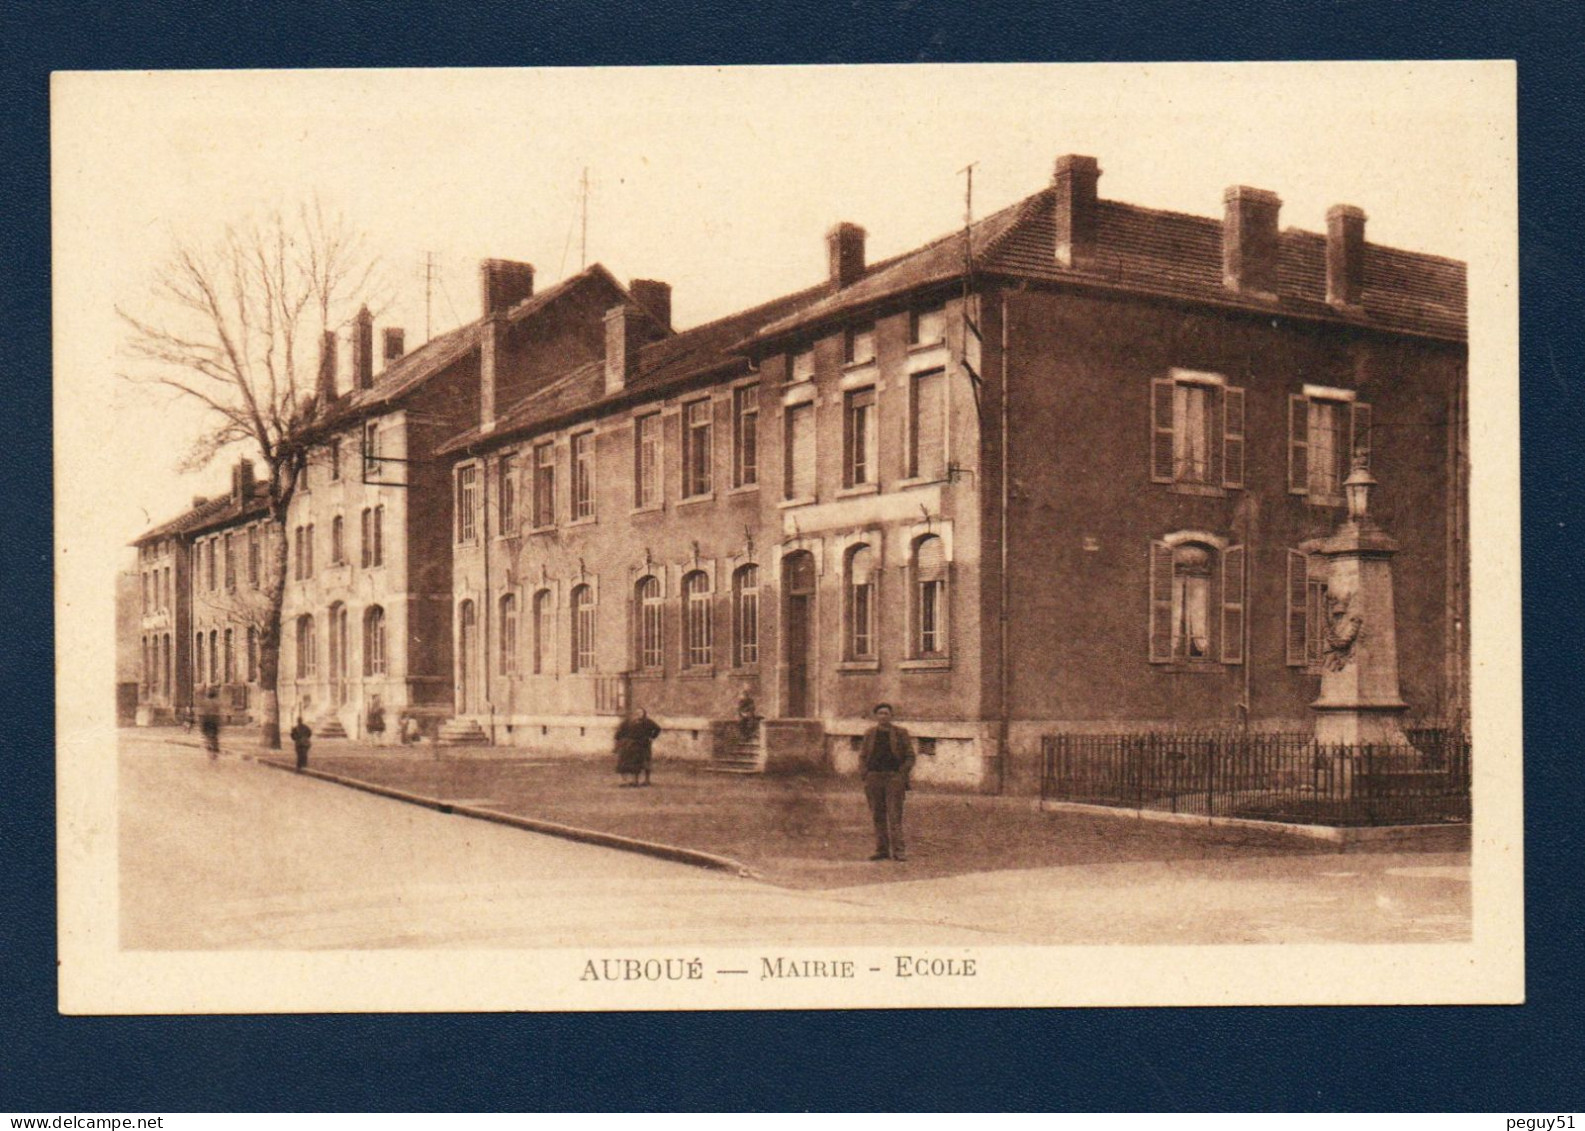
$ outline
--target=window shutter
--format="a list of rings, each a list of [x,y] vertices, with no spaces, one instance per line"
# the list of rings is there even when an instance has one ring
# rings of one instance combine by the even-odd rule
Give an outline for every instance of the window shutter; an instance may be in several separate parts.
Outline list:
[[[1166,663],[1172,660],[1171,631],[1173,564],[1172,548],[1162,541],[1152,541],[1150,549],[1149,581],[1149,663]]]
[[[1289,550],[1287,554],[1287,623],[1286,662],[1288,666],[1306,667],[1307,643],[1308,556],[1301,551]]]
[[[1238,387],[1227,387],[1223,393],[1223,485],[1227,488],[1242,488],[1244,484],[1245,450],[1245,390]]]
[[[1240,664],[1244,662],[1245,550],[1243,546],[1232,546],[1224,552],[1222,564],[1222,662],[1230,664]]]
[[[1151,421],[1151,482],[1171,483],[1173,478],[1174,441],[1173,430],[1174,395],[1175,382],[1170,378],[1157,378],[1152,380]]]
[[[1296,494],[1308,494],[1308,441],[1309,411],[1308,398],[1302,395],[1289,395],[1289,492]]]
[[[1372,452],[1372,412],[1370,404],[1355,401],[1352,407],[1351,421],[1352,441],[1347,466],[1351,468],[1354,454],[1363,453],[1365,457],[1365,467],[1370,467]]]
[[[914,377],[914,464],[909,473],[918,478],[934,480],[942,477],[945,470],[945,397],[946,381],[944,372],[937,371]]]

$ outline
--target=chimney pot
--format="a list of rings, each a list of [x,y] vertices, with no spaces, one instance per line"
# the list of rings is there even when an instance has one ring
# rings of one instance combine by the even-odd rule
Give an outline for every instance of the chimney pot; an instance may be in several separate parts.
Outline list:
[[[1348,308],[1359,308],[1363,294],[1366,214],[1360,208],[1349,205],[1335,205],[1327,211],[1326,266],[1327,300],[1330,305]]]
[[[1055,259],[1063,267],[1082,269],[1094,265],[1097,246],[1097,222],[1098,179],[1101,174],[1096,157],[1070,154],[1057,157],[1053,174],[1054,214],[1056,228]]]
[[[1245,186],[1231,186],[1224,193],[1223,260],[1224,285],[1231,290],[1262,299],[1274,299],[1276,295],[1278,259],[1278,222],[1281,200],[1274,192]]]
[[[849,286],[863,276],[865,269],[865,250],[866,230],[856,224],[841,222],[827,233],[829,272],[830,281],[839,289]]]
[[[670,284],[661,281],[644,279],[634,279],[630,282],[629,290],[634,300],[659,323],[662,328],[668,332],[672,329],[671,315],[672,291]]]
[[[371,388],[373,383],[373,317],[367,306],[363,305],[355,316],[352,337],[351,364],[355,389],[365,390]]]
[[[494,258],[482,260],[480,266],[482,311],[484,318],[501,317],[512,307],[532,295],[534,290],[534,266],[528,263]]]

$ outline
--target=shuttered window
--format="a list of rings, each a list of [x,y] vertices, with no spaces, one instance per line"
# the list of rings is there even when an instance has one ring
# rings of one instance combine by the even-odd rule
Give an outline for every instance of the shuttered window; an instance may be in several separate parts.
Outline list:
[[[815,447],[814,404],[806,403],[788,407],[786,411],[786,441],[785,494],[788,499],[807,499],[815,496]]]
[[[1207,493],[1219,493],[1222,488],[1243,488],[1245,472],[1245,390],[1224,384],[1216,375],[1189,374],[1152,380],[1150,468],[1152,482],[1206,489]]]
[[[909,477],[936,481],[944,477],[946,469],[945,431],[946,419],[946,378],[943,370],[935,370],[915,375],[911,383],[911,413]]]
[[[875,657],[875,554],[867,544],[851,548],[847,555],[846,658],[854,660],[871,659]]]
[[[1151,663],[1208,663],[1241,664],[1244,660],[1245,609],[1247,586],[1244,548],[1236,545],[1222,550],[1201,542],[1156,540],[1151,543],[1149,562],[1149,591],[1148,658]]]
[[[1362,457],[1368,468],[1372,454],[1372,410],[1370,405],[1359,401],[1292,393],[1289,398],[1289,445],[1288,472],[1290,493],[1306,496],[1317,505],[1341,505],[1344,501],[1342,486],[1356,457]]]
[[[663,666],[663,605],[661,584],[657,578],[649,575],[638,582],[635,590],[638,636],[638,666],[643,669],[658,670]]]

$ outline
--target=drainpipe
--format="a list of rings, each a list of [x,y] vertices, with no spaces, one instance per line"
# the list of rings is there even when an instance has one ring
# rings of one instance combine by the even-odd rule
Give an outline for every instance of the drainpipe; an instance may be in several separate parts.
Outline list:
[[[999,406],[1001,451],[999,492],[1000,496],[999,641],[998,653],[999,703],[999,725],[996,793],[1005,793],[1010,755],[1010,727],[1011,719],[1010,690],[1011,672],[1008,653],[1010,622],[1010,584],[1008,574],[1008,541],[1010,486],[1010,455],[1008,365],[1008,302],[1004,292],[1001,297],[1000,358],[1001,365],[1000,400]]]
[[[482,513],[480,519],[480,532],[482,547],[483,579],[483,596],[480,620],[480,639],[481,657],[480,678],[488,715],[488,729],[489,741],[492,746],[496,744],[495,713],[492,678],[490,663],[491,615],[494,601],[490,580],[490,548],[491,540],[489,522],[490,509],[489,474],[489,458],[481,454],[480,477],[481,486],[480,501]]]

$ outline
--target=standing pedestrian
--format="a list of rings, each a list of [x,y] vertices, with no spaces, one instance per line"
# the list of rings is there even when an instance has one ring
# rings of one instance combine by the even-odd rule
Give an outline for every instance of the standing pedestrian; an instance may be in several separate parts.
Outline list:
[[[903,826],[903,806],[915,760],[913,739],[907,730],[893,724],[893,706],[888,703],[880,703],[872,710],[877,722],[864,735],[861,748],[860,768],[864,778],[865,795],[871,812],[876,838],[876,849],[870,860],[906,860]]]
[[[299,772],[307,768],[311,742],[312,731],[299,712],[295,725],[289,733],[294,746],[296,767]]]
[[[201,707],[201,727],[205,748],[208,752],[211,761],[217,760],[220,749],[221,714],[217,688],[210,687],[207,691]]]
[[[661,732],[661,728],[648,718],[644,708],[636,708],[619,726],[616,733],[617,770],[624,779],[621,785],[635,787],[649,784],[653,741]],[[630,775],[632,780],[626,780]]]

